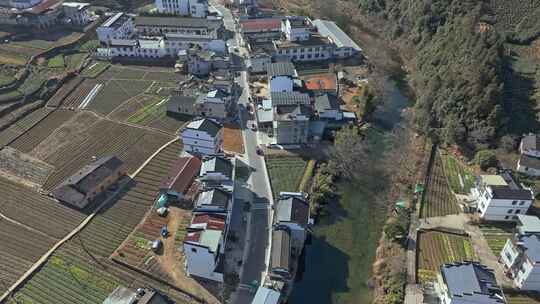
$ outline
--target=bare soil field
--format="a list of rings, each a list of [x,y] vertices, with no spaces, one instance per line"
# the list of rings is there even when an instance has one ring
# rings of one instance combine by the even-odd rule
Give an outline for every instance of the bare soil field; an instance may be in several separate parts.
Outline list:
[[[10,146],[22,152],[27,153],[31,152],[38,145],[46,138],[58,128],[73,117],[77,113],[67,110],[59,109],[56,110],[41,121],[10,144]]]
[[[0,174],[13,177],[21,181],[25,184],[39,188],[45,181],[47,177],[54,168],[50,165],[8,146],[0,150]]]
[[[122,159],[126,164],[129,173],[136,169],[141,165],[143,161],[149,157],[154,150],[173,138],[172,137],[161,133],[134,127],[106,120],[101,120],[89,128],[82,136],[80,141],[68,141],[67,144],[60,148],[53,146],[48,146],[50,153],[42,159],[56,168],[55,170],[49,177],[44,185],[45,189],[50,190],[60,183],[66,178],[83,166],[92,162],[92,159],[110,155],[115,155]],[[144,145],[148,150],[139,148]],[[47,145],[49,142],[43,142]]]
[[[19,120],[6,129],[0,132],[0,148],[10,143],[27,131],[49,114],[53,109],[43,107],[32,112]]]
[[[61,105],[62,104],[64,99],[78,86],[83,82],[84,78],[80,77],[76,77],[63,84],[56,92],[47,102],[47,106],[53,107],[57,107]]]
[[[241,130],[238,125],[232,124],[224,124],[224,132],[223,134],[224,138],[224,144],[223,148],[225,151],[243,154],[245,152],[244,148],[242,135]]]
[[[62,103],[62,106],[68,108],[77,108],[83,101],[87,97],[90,92],[99,82],[95,80],[91,79],[85,79],[81,84],[66,97]]]

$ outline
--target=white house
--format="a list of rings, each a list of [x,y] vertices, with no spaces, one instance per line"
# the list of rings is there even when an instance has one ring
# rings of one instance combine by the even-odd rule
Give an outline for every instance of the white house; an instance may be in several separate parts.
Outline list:
[[[335,58],[345,58],[353,56],[361,52],[362,50],[352,39],[337,26],[334,22],[325,20],[318,19],[313,21],[313,23],[317,29],[320,35],[329,39],[334,45],[333,54]]]
[[[500,261],[504,264],[506,272],[513,280],[515,285],[521,290],[534,291],[540,291],[540,219],[534,216],[519,215],[516,233],[508,239],[503,249],[500,254]]]
[[[294,66],[291,62],[287,61],[282,62],[270,63],[267,67],[267,71],[269,82],[270,92],[293,92],[294,80],[298,76]]]
[[[214,156],[207,158],[203,159],[199,177],[199,180],[203,182],[205,186],[216,185],[223,187],[228,184],[232,183],[233,177],[234,166],[231,161],[223,157],[219,156]]]
[[[434,287],[441,304],[503,304],[507,302],[501,289],[497,284],[495,276],[492,270],[476,262],[460,262],[462,263],[447,264],[441,265],[436,284]]]
[[[532,176],[540,176],[540,158],[533,157],[529,155],[525,154],[522,154],[518,160],[516,169],[518,172],[526,174]]]
[[[195,18],[207,18],[209,9],[208,5],[208,1],[206,0],[190,0],[189,6],[190,10],[190,15]]]
[[[509,172],[505,172],[500,175],[483,175],[479,177],[476,187],[472,189],[472,193],[477,205],[477,209],[482,219],[493,221],[516,221],[518,214],[525,214],[532,203],[534,199],[532,190],[516,182]]]
[[[175,14],[185,16],[189,15],[189,0],[156,0],[155,3],[157,9],[159,13]]]
[[[131,39],[134,33],[134,28],[133,19],[130,15],[123,13],[117,13],[104,22],[103,24],[96,29],[97,36],[99,41],[105,44],[109,44],[111,40],[118,39]]]
[[[303,193],[295,193],[281,192],[276,209],[274,227],[287,227],[291,238],[291,242],[292,252],[293,252],[299,255],[304,247],[304,243],[307,237],[307,233],[306,229],[310,219],[310,215],[309,204],[306,200],[306,195]]]
[[[310,39],[311,34],[313,27],[309,18],[301,16],[290,16],[281,21],[281,30],[284,35],[288,41],[306,41]]]
[[[202,38],[221,39],[224,28],[223,20],[215,19],[198,18],[188,17],[180,17],[176,16],[170,17],[148,16],[137,16],[134,21],[135,28],[140,35],[148,36],[153,35],[162,36],[168,34],[174,34],[188,38]]]
[[[183,243],[184,252],[186,259],[186,270],[188,275],[200,277],[219,282],[223,282],[223,269],[221,269],[226,237],[226,220],[224,216],[215,214],[198,214],[193,217],[191,224],[188,228],[188,232]]]
[[[223,141],[223,134],[222,125],[211,119],[201,119],[190,122],[187,126],[181,133],[181,137],[183,142],[185,151],[189,153],[200,155],[213,155],[222,151]]]

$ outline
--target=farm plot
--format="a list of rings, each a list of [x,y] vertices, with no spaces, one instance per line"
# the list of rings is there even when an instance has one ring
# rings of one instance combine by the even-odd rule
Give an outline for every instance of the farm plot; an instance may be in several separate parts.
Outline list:
[[[491,224],[484,224],[480,225],[480,229],[490,248],[495,256],[499,256],[502,250],[506,243],[507,239],[511,236],[513,232],[514,224],[508,224],[495,223]]]
[[[146,70],[138,69],[127,68],[123,68],[120,72],[115,75],[115,78],[118,79],[139,80],[143,79],[147,72]]]
[[[94,80],[86,79],[64,100],[62,106],[68,108],[76,108],[82,105],[83,101],[87,105],[91,102],[89,95],[91,93],[96,94],[92,90],[97,90],[100,88],[95,86],[101,84]],[[95,94],[94,96],[95,99]]]
[[[516,294],[510,294],[506,292],[505,295],[508,304],[539,304],[540,302],[540,296],[537,294],[532,294],[528,295],[524,293]]]
[[[171,82],[181,81],[185,79],[185,76],[180,75],[173,72],[168,72],[150,71],[145,74],[144,79],[147,80]]]
[[[22,226],[10,222],[0,217],[0,241],[2,245],[0,248],[0,253],[3,257],[0,260],[0,286],[0,293],[3,293],[23,274],[51,247],[53,246],[55,241],[51,238],[36,233]]]
[[[133,82],[136,84],[129,84],[130,87],[126,89],[121,84],[128,86],[128,83],[123,81],[109,80],[104,86],[97,95],[92,103],[87,107],[101,114],[107,115],[123,103],[132,97],[141,93],[150,85],[148,82],[142,81],[137,82],[133,80],[128,82]],[[138,85],[142,86],[138,88],[135,87]]]
[[[10,143],[23,134],[31,128],[50,113],[53,110],[48,108],[43,107],[38,109],[27,115],[6,129],[0,132],[0,148]]]
[[[56,129],[69,120],[74,116],[75,112],[61,109],[59,109],[50,114],[33,127],[26,132],[21,136],[11,143],[10,146],[16,149],[25,153],[29,153],[31,151],[53,132]]]
[[[428,183],[424,200],[421,207],[421,218],[442,216],[452,214],[458,214],[460,211],[455,197],[453,193],[451,193],[444,170],[441,157],[438,153],[435,158]]]
[[[161,96],[168,96],[170,90],[176,88],[176,83],[174,82],[161,82],[163,81],[158,82],[154,81],[146,90],[145,93],[148,94],[156,95]]]
[[[277,198],[280,192],[286,191],[297,192],[306,167],[307,161],[306,161],[299,157],[287,156],[274,156],[266,158],[266,164],[274,197]]]
[[[66,83],[63,84],[59,90],[57,90],[55,94],[48,100],[47,105],[51,107],[56,107],[60,106],[65,98],[79,85],[83,82],[84,78],[80,77],[76,77],[76,78],[70,80]]]
[[[81,72],[81,76],[85,77],[86,78],[96,78],[102,74],[104,72],[110,67],[110,64],[105,62],[96,62],[91,64]]]
[[[50,154],[44,161],[53,165],[56,169],[49,177],[43,187],[48,190],[52,189],[70,175],[83,166],[91,162],[93,157],[101,157],[109,155],[115,155],[121,158],[125,162],[128,172],[135,170],[145,159],[151,155],[152,151],[156,149],[172,138],[171,136],[105,120],[101,120],[86,131],[81,141],[69,142],[63,147]],[[145,149],[141,149],[140,146],[145,146]]]
[[[46,179],[48,175],[54,168],[48,164],[10,147],[5,147],[0,150],[0,173],[16,179],[20,182],[37,188],[41,186]]]
[[[139,112],[143,108],[151,106],[156,103],[162,100],[162,98],[150,95],[142,94],[131,99],[115,109],[115,110],[108,115],[111,119],[121,121],[129,121],[129,118]]]
[[[181,150],[181,146],[179,142],[175,142],[167,147],[155,156],[139,173],[134,179],[132,185],[124,193],[120,194],[119,198],[110,202],[75,239],[87,249],[90,254],[106,257],[110,256],[127,237],[140,222],[153,204],[159,191],[159,184],[162,178],[167,175],[169,167],[178,157]]]
[[[439,271],[442,264],[463,261],[468,261],[477,260],[469,238],[464,236],[436,231],[423,231],[418,233],[417,254],[417,274],[418,280],[421,284],[436,280],[436,275]]]
[[[474,175],[471,171],[452,156],[447,154],[441,155],[441,156],[445,172],[447,176],[450,187],[454,193],[464,194],[468,194],[470,190],[474,185],[475,179]]]
[[[226,151],[243,154],[244,152],[243,138],[242,135],[241,130],[238,125],[234,124],[225,124],[223,134],[223,149]]]
[[[18,183],[13,182],[0,176],[0,192],[2,199],[0,202],[0,212],[6,216],[56,239],[60,239],[75,228],[86,217],[82,213],[59,203],[54,200]]]

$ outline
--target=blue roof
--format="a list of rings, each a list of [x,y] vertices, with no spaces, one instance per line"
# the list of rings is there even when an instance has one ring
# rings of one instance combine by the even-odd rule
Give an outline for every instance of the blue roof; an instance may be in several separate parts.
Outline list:
[[[278,304],[279,302],[280,293],[274,290],[264,287],[259,287],[252,302],[252,304]]]
[[[532,262],[540,262],[540,240],[538,235],[536,234],[527,234],[529,235],[524,235],[519,237],[519,242],[523,243],[521,245],[524,249],[525,253],[529,258]]]
[[[505,303],[502,291],[498,286],[494,275],[492,271],[486,267],[476,262],[462,262],[464,263],[446,264],[441,266],[441,273],[449,291],[450,297],[458,297],[467,302],[483,304],[492,304]]]

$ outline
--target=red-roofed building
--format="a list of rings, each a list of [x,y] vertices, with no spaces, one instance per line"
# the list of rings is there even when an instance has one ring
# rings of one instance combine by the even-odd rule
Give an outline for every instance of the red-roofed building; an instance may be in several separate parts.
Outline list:
[[[173,165],[170,169],[168,174],[161,182],[160,187],[160,191],[169,195],[175,196],[179,199],[183,199],[195,179],[198,175],[201,165],[201,160],[195,157],[180,157]]]
[[[325,74],[311,75],[304,78],[305,87],[309,90],[314,92],[316,94],[322,94],[327,93],[336,95],[338,92],[338,84],[336,75],[331,73],[327,73]]]
[[[241,30],[244,40],[250,42],[259,42],[270,41],[275,39],[279,39],[281,35],[281,18],[265,18],[263,19],[249,19],[240,21]]]
[[[198,214],[193,217],[191,224],[188,228],[188,232],[184,239],[183,247],[186,260],[186,271],[191,276],[196,276],[220,282],[223,282],[223,257],[225,245],[226,233],[226,217],[222,215],[210,214]]]

